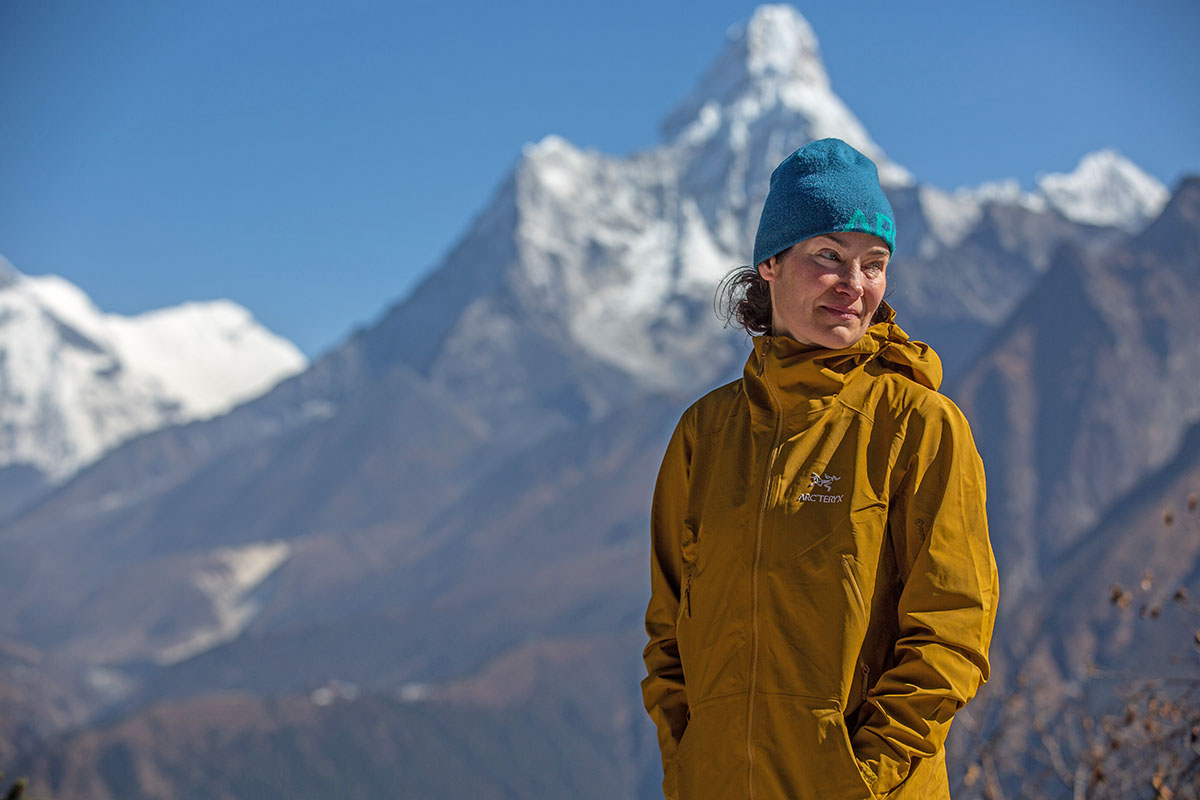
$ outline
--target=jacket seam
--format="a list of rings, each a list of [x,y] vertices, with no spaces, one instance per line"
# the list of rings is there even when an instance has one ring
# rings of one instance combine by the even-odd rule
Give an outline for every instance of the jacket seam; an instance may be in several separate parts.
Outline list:
[[[841,710],[842,705],[840,697],[825,697],[802,693],[779,691],[760,690],[759,693],[763,695],[804,699],[819,702],[823,704],[827,703],[831,703],[830,710]]]
[[[854,406],[838,395],[835,399],[836,404],[860,417],[873,427],[875,420],[874,415],[869,414],[865,411]]]
[[[729,692],[706,697],[698,702],[689,706],[691,712],[694,713],[705,706],[720,700],[737,697],[747,694],[747,692],[742,690]]]

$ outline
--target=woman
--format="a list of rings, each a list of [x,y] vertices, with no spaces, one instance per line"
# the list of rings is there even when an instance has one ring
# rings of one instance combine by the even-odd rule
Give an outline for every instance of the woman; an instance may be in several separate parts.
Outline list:
[[[797,150],[775,169],[755,240],[754,267],[734,276],[733,314],[756,338],[742,378],[707,394],[684,413],[669,444],[656,485],[652,513],[652,596],[646,614],[644,702],[659,731],[666,797],[789,800],[844,798],[949,798],[943,745],[952,718],[988,676],[987,654],[997,601],[995,564],[987,536],[983,470],[966,421],[952,402],[937,392],[941,362],[927,346],[906,337],[883,298],[895,233],[893,214],[871,161],[839,139],[824,139]]]

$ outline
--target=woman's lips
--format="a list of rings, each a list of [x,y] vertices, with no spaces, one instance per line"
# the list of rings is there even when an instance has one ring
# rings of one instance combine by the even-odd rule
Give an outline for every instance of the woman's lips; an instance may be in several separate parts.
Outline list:
[[[851,320],[859,318],[859,313],[851,308],[829,305],[822,305],[821,308],[841,319]]]

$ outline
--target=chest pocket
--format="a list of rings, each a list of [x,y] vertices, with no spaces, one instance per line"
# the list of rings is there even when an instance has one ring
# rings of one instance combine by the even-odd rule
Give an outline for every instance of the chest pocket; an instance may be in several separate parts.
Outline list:
[[[754,548],[752,520],[757,512],[742,508],[717,508],[714,514],[710,508],[700,508],[698,513],[685,517],[680,535],[681,561],[678,622],[697,616],[706,626],[722,616],[733,613],[735,605],[748,600],[749,568]]]

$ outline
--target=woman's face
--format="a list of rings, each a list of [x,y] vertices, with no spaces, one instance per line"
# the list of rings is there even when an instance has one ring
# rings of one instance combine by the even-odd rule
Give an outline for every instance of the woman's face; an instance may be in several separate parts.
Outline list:
[[[759,265],[760,275],[768,281],[772,305],[772,333],[777,336],[786,335],[804,344],[812,344],[831,349],[841,349],[856,343],[867,331],[886,290],[886,268],[891,254],[877,237],[863,232],[840,232],[806,239]]]

